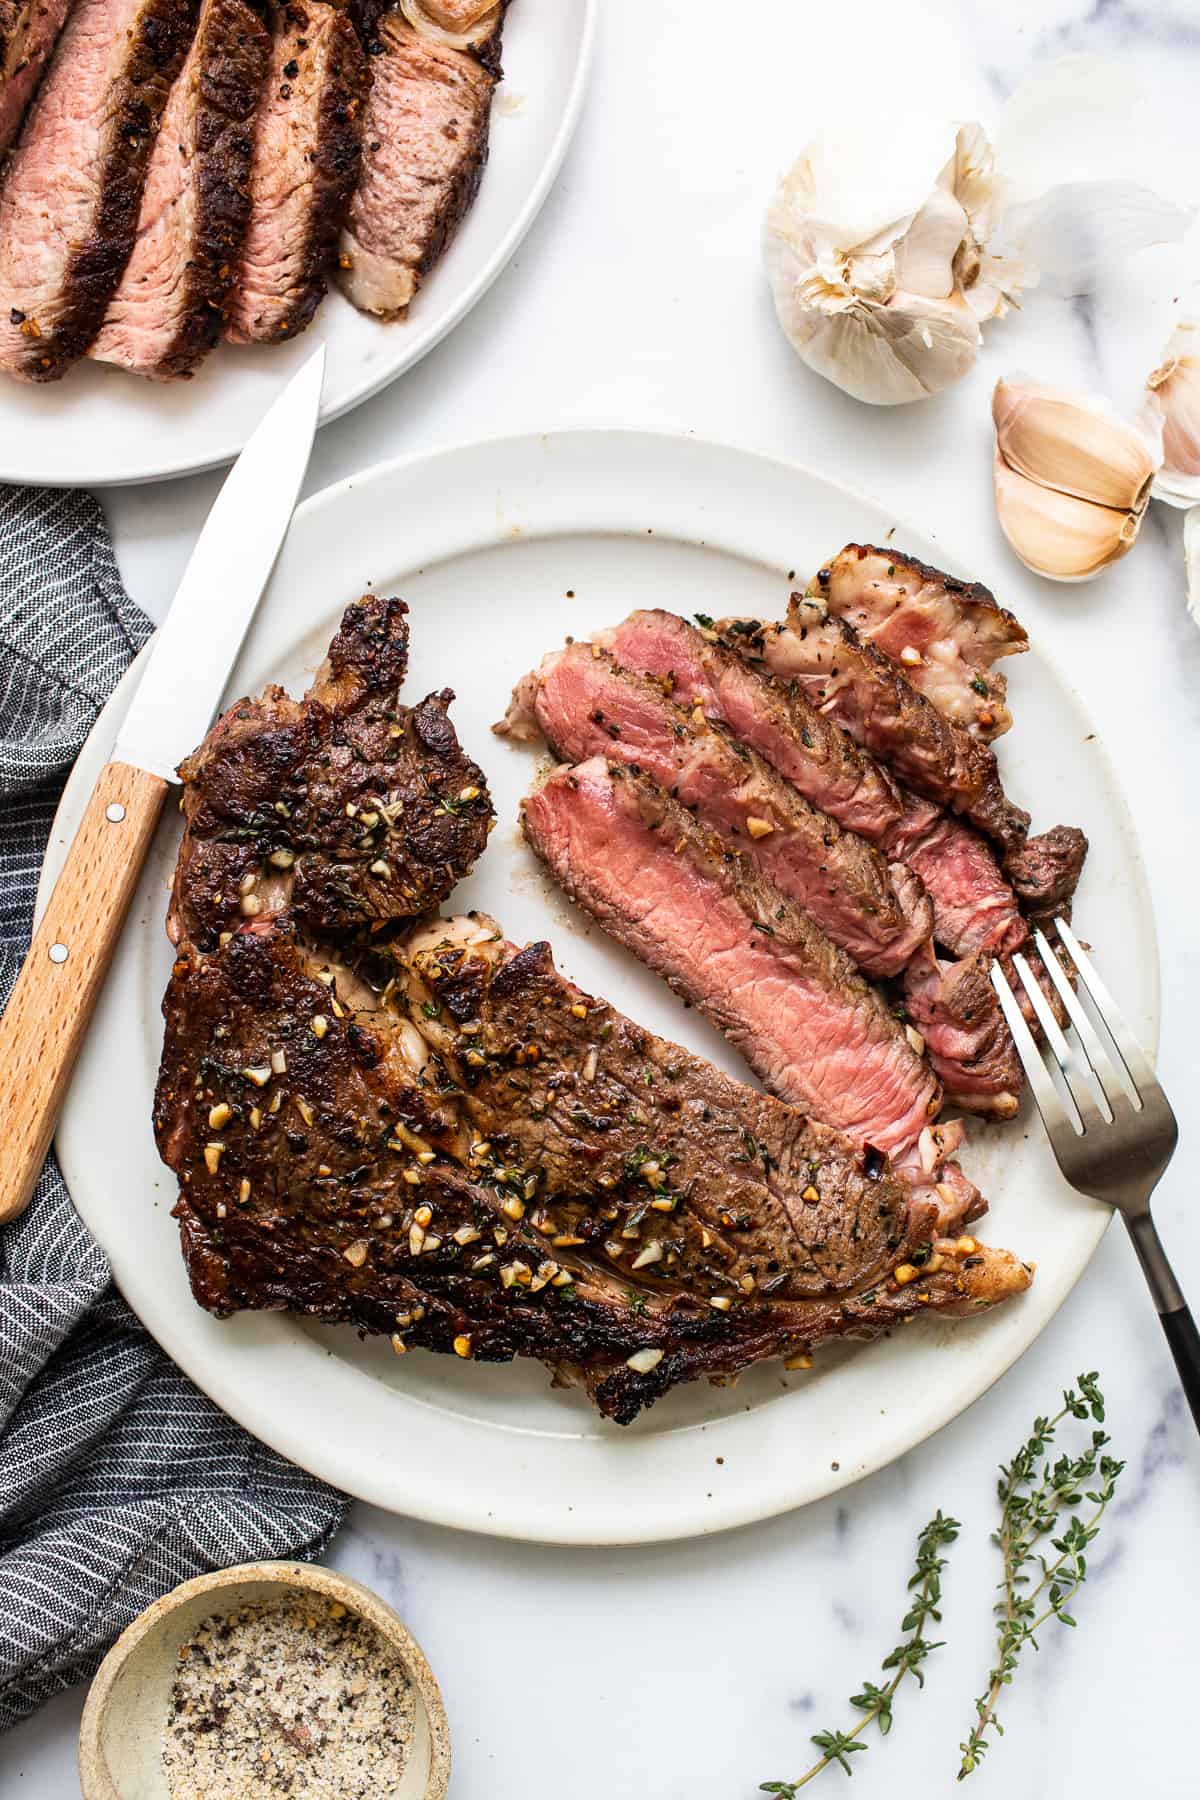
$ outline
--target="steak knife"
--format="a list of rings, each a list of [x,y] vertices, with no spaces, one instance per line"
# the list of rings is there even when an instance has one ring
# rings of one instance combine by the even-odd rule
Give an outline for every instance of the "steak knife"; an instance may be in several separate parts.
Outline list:
[[[204,739],[292,518],[317,426],[326,355],[322,346],[300,369],[253,432],[225,481],[202,529],[108,762],[102,769],[0,1023],[0,1224],[21,1214],[32,1194],[51,1141],[61,1104],[170,786],[178,780],[177,765]]]

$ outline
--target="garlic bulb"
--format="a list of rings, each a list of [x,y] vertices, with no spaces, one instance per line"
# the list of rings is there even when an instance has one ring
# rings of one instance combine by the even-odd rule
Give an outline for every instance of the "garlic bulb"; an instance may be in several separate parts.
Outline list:
[[[1163,461],[1152,490],[1154,497],[1176,506],[1189,507],[1200,501],[1200,320],[1183,317],[1176,326],[1167,345],[1163,362],[1147,379],[1147,425],[1157,423],[1161,430]]]
[[[856,398],[873,404],[898,404],[933,394],[961,377],[974,362],[980,343],[979,325],[958,290],[953,264],[966,231],[966,213],[950,193],[938,188],[920,203],[889,217],[865,217],[860,226],[839,229],[829,222],[839,176],[828,145],[817,144],[801,157],[782,182],[768,213],[765,252],[777,313],[787,336],[806,363]]]
[[[992,141],[979,124],[957,125],[922,114],[902,121],[868,115],[858,130],[843,125],[811,142],[780,183],[766,219],[764,255],[779,321],[804,362],[858,399],[885,406],[936,393],[965,375],[979,351],[981,322],[1000,316],[1046,273],[1065,293],[1087,292],[1112,258],[1183,235],[1191,215],[1118,170],[1120,161],[1138,154],[1147,134],[1131,127],[1139,103],[1123,72],[1087,57],[1071,57],[1034,77],[1008,102]],[[1094,166],[1090,176],[1079,167],[1085,154]]]
[[[1142,432],[1118,419],[1099,401],[1032,383],[999,381],[993,393],[993,417],[996,429],[995,494],[998,519],[1011,546],[1027,567],[1054,580],[1087,580],[1124,555],[1135,542],[1148,502],[1157,462]]]

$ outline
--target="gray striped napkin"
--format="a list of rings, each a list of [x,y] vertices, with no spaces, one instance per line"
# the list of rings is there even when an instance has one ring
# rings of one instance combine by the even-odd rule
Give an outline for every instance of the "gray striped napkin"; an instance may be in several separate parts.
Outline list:
[[[198,1392],[152,1342],[114,1290],[103,1252],[82,1224],[51,1157],[26,1216],[0,1233],[0,1734],[60,1689],[90,1675],[113,1638],[155,1598],[189,1576],[246,1559],[319,1556],[344,1518],[347,1499],[257,1443]],[[0,487],[0,1008],[6,1001],[29,939],[38,871],[61,787],[105,699],[152,627],[123,591],[102,513],[86,494]]]

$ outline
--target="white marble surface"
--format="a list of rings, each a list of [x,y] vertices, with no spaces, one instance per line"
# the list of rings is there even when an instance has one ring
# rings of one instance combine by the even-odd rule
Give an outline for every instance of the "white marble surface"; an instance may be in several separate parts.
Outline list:
[[[1005,1707],[1009,1731],[973,1782],[985,1793],[1193,1796],[1197,1783],[1185,1704],[1198,1668],[1200,1451],[1130,1252],[1114,1229],[1058,1320],[1002,1383],[930,1444],[831,1502],[719,1540],[633,1552],[569,1553],[462,1537],[358,1508],[331,1559],[392,1599],[424,1644],[444,1685],[455,1737],[454,1798],[732,1800],[809,1763],[808,1732],[845,1719],[845,1702],[894,1642],[913,1533],[938,1505],[966,1522],[947,1580],[946,1649],[930,1665],[926,1694],[904,1693],[890,1741],[856,1760],[855,1797],[947,1795],[989,1650],[993,1468],[1080,1367],[1100,1367],[1110,1398],[1111,1432],[1130,1465],[1079,1608],[1079,1633],[1048,1632]],[[1144,371],[1145,281],[1172,282],[1172,259],[1155,257],[1088,306],[1034,299],[1021,317],[993,328],[978,369],[948,397],[882,415],[858,407],[800,368],[776,331],[756,258],[759,217],[773,178],[822,106],[869,108],[890,91],[917,91],[965,116],[996,103],[1028,69],[1067,48],[1112,52],[1137,69],[1185,131],[1200,74],[1200,30],[1191,0],[928,0],[918,9],[869,1],[820,9],[760,0],[749,24],[713,0],[606,0],[593,95],[558,188],[515,262],[467,323],[404,382],[322,434],[311,463],[310,491],[376,458],[487,434],[573,422],[676,426],[798,458],[871,492],[965,546],[979,575],[1002,589],[1010,561],[991,514],[988,394],[996,376],[1019,368],[1132,396]],[[1065,660],[1106,731],[1135,800],[1160,928],[1166,992],[1161,1068],[1183,1122],[1183,1143],[1160,1197],[1159,1217],[1181,1275],[1200,1304],[1199,1158],[1192,1100],[1200,1070],[1191,1007],[1200,997],[1191,827],[1200,736],[1200,636],[1183,611],[1179,516],[1156,508],[1135,554],[1095,586],[1042,589],[1026,624]],[[206,477],[108,497],[122,569],[138,600],[160,615],[217,483]],[[55,1800],[76,1792],[73,1747],[81,1696],[66,1695],[0,1745],[0,1800]]]

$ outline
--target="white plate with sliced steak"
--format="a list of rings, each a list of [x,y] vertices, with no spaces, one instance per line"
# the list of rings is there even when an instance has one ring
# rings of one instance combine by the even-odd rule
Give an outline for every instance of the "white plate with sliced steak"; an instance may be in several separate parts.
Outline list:
[[[988,575],[866,500],[801,469],[697,440],[611,431],[501,440],[386,466],[324,492],[301,508],[229,688],[239,700],[187,766],[184,813],[163,823],[61,1121],[57,1152],[73,1194],[136,1313],[179,1364],[229,1412],[278,1449],[361,1498],[446,1525],[543,1541],[622,1544],[716,1531],[805,1503],[877,1469],[949,1421],[1016,1361],[1065,1299],[1103,1234],[1105,1214],[1066,1187],[1019,1111],[1019,1079],[988,1011],[987,957],[1023,953],[1032,920],[1072,902],[1143,1042],[1157,1042],[1159,967],[1135,832],[1113,771],[1082,705],[1040,647],[1037,588],[1009,569],[1002,601],[931,566]],[[65,795],[43,882],[48,883],[137,677],[132,671],[99,722]]]
[[[238,0],[15,0],[0,20],[0,445],[0,479],[54,485],[129,483],[189,473],[235,457],[271,398],[318,337],[328,350],[323,422],[342,414],[411,367],[469,311],[508,261],[546,198],[570,141],[585,91],[598,0],[365,0],[346,8],[326,0],[295,0],[257,13]]]

